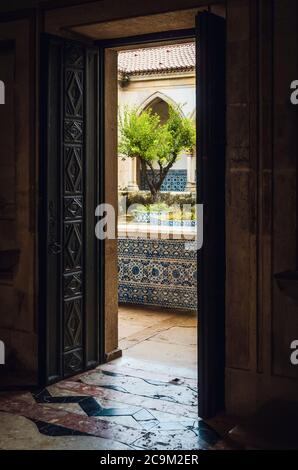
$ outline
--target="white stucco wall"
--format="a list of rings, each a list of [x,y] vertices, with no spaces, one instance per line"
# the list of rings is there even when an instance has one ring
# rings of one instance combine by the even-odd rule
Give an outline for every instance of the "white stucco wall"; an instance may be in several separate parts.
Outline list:
[[[120,113],[126,107],[135,107],[141,110],[148,105],[151,100],[158,96],[166,101],[181,106],[183,114],[187,117],[194,117],[196,105],[195,80],[195,73],[186,72],[184,73],[176,73],[160,75],[155,75],[139,77],[132,77],[129,82],[125,87],[118,86],[118,100]],[[124,161],[119,157],[118,166],[118,177],[119,187],[123,188],[127,186],[128,180],[130,180],[130,166],[127,161]],[[187,160],[188,156],[182,155],[171,169],[187,169]]]

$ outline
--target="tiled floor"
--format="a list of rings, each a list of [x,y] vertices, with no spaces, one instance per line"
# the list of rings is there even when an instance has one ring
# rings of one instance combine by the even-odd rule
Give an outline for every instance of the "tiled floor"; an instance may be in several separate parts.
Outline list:
[[[173,314],[168,312],[146,311],[124,307],[120,313],[120,344],[124,352],[123,357],[96,369],[48,387],[36,392],[2,393],[0,397],[0,449],[184,449],[229,448],[216,432],[203,421],[197,419],[196,345],[196,318],[188,314]]]

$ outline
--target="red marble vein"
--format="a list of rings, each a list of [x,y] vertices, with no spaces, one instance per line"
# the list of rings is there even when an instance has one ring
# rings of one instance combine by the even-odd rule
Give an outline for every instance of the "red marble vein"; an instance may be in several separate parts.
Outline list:
[[[21,398],[17,399],[14,396],[10,399],[0,399],[0,410],[14,414],[17,414],[29,418],[57,424],[57,421],[66,414],[66,412],[41,405],[35,403],[31,404]]]
[[[23,416],[27,418],[38,420],[57,425],[63,426],[69,429],[91,434],[94,436],[113,440],[128,444],[143,436],[145,432],[99,419],[80,415],[74,413],[66,412],[57,409],[49,408],[45,405],[35,404],[29,404],[26,401],[14,399],[0,399],[0,410],[6,412]]]

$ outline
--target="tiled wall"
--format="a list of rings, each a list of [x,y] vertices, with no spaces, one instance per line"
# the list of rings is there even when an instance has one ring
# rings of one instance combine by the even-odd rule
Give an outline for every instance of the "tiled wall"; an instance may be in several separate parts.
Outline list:
[[[119,303],[130,303],[163,307],[182,308],[194,310],[197,308],[197,252],[185,249],[185,240],[158,240],[136,239],[118,239],[118,297]]]
[[[161,187],[161,191],[167,191],[184,192],[186,188],[187,180],[187,170],[180,169],[176,170],[170,170],[166,176]],[[140,190],[149,190],[148,185],[145,179],[143,174],[141,172],[140,177]],[[155,170],[156,173],[159,173],[159,170]],[[149,178],[151,176],[149,173]]]

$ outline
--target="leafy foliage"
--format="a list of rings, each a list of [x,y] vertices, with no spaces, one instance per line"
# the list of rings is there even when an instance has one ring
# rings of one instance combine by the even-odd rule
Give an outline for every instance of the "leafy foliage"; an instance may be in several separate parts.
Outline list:
[[[161,186],[169,170],[174,164],[182,152],[189,152],[193,150],[195,146],[196,135],[194,122],[191,119],[181,116],[180,110],[169,105],[169,118],[165,124],[161,124],[159,115],[155,113],[150,109],[146,110],[139,114],[136,109],[125,109],[122,117],[120,117],[120,135],[119,152],[127,157],[140,159],[141,169],[145,177],[154,201],[158,199]],[[157,176],[154,170],[157,166],[159,170]]]
[[[192,206],[196,205],[196,199],[195,194],[191,193],[180,193],[162,192],[160,194],[159,201],[163,202],[169,206],[178,205],[182,207],[183,205],[188,204]],[[147,191],[127,192],[125,191],[120,193],[122,196],[126,196],[127,200],[127,207],[129,207],[133,204],[138,204],[147,205],[153,203],[151,192]]]

